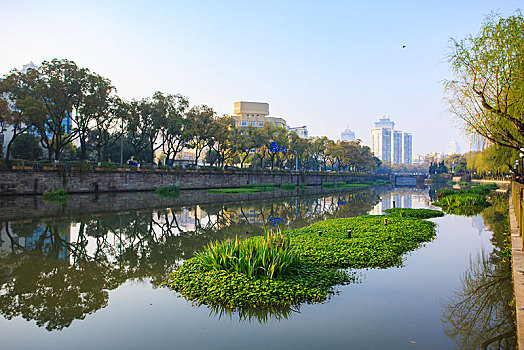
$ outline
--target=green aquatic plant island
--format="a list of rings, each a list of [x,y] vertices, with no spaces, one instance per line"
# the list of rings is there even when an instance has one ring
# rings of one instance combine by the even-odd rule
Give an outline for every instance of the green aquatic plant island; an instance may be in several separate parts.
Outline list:
[[[435,223],[416,218],[385,216],[362,216],[322,221],[305,228],[267,234],[242,240],[234,240],[209,244],[205,249],[179,266],[170,276],[167,285],[187,298],[199,304],[220,305],[231,309],[249,307],[259,308],[272,307],[288,307],[302,303],[322,302],[334,293],[334,287],[356,280],[354,274],[340,268],[383,268],[402,265],[402,254],[415,249],[435,236]]]
[[[400,217],[412,217],[416,218],[425,219],[437,217],[441,217],[445,215],[445,213],[439,210],[425,209],[398,208],[391,208],[383,211],[388,215]]]

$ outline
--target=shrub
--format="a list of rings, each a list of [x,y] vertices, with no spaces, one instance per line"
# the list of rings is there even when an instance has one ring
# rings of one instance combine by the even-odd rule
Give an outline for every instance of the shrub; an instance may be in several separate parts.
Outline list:
[[[283,190],[287,191],[291,191],[295,190],[296,186],[295,184],[282,184],[281,186],[280,184],[280,189]]]
[[[170,185],[172,186],[168,186],[157,188],[155,192],[158,195],[164,197],[172,197],[170,198],[177,197],[179,194],[179,186],[175,185]]]

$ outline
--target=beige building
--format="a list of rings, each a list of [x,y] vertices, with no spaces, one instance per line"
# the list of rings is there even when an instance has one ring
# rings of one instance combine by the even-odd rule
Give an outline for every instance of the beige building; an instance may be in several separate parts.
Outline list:
[[[249,102],[239,101],[234,103],[234,114],[236,115],[231,116],[235,121],[237,128],[246,128],[249,126],[261,128],[267,123],[270,123],[275,126],[285,128],[287,127],[286,122],[283,118],[273,117],[269,117],[269,103]]]

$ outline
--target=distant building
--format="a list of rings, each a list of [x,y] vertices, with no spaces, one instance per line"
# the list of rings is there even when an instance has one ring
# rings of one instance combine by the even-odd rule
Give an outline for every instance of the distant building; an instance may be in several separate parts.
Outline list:
[[[375,127],[371,131],[371,149],[374,155],[383,161],[387,161],[396,164],[412,164],[412,134],[403,132],[398,130],[394,130],[395,123],[390,120],[388,116],[383,116],[376,122],[374,122]]]
[[[269,103],[249,102],[239,101],[234,103],[234,115],[232,117],[235,121],[236,126],[239,128],[246,128],[249,126],[260,128],[262,128],[267,122],[275,126],[286,128],[287,126],[286,122],[283,118],[275,117],[269,117]]]
[[[341,141],[348,141],[346,142],[356,141],[355,132],[347,128],[341,134]]]
[[[460,148],[458,144],[454,138],[452,138],[452,140],[447,144],[446,151],[445,153],[448,155],[456,154],[460,154]]]
[[[291,132],[295,132],[299,137],[304,139],[308,139],[309,136],[308,135],[307,126],[302,126],[300,127],[290,127],[289,130]]]
[[[391,121],[388,115],[385,115],[381,117],[378,122],[374,122],[375,126],[375,128],[384,128],[388,129],[393,130],[394,128],[395,123]]]
[[[412,164],[412,134],[410,133],[403,132],[402,135],[402,163],[407,164]]]

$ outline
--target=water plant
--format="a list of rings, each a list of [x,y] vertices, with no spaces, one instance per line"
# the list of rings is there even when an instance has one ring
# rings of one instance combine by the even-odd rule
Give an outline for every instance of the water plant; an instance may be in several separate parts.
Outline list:
[[[296,185],[294,184],[288,183],[290,184],[284,184],[280,185],[280,189],[283,190],[288,191],[292,191],[296,189]]]
[[[224,188],[212,189],[208,189],[207,192],[214,193],[226,194],[249,193],[253,193],[271,191],[275,190],[273,185],[261,184],[249,184],[239,188]]]
[[[415,218],[388,217],[387,224],[384,224],[384,216],[377,216],[372,215],[329,220],[318,222],[308,227],[289,231],[292,246],[303,261],[319,266],[340,268],[344,267],[363,268],[378,267],[382,268],[401,265],[402,261],[402,254],[418,247],[420,243],[431,240],[435,234],[435,223]],[[351,230],[351,238],[348,238],[348,230]],[[321,236],[317,233],[321,231]]]
[[[286,274],[291,266],[297,266],[299,262],[297,256],[291,248],[289,244],[290,240],[288,235],[284,235],[279,229],[275,233],[268,231],[265,236],[257,237],[241,241],[237,239],[211,243],[201,252],[196,253],[195,258],[203,267],[209,270],[223,270],[241,273],[249,277],[256,277],[265,276],[271,278]]]
[[[156,189],[155,194],[159,195],[159,196],[171,198],[176,197],[179,195],[179,187],[176,185],[170,185],[172,186],[167,186],[158,188]]]
[[[58,190],[49,191],[45,190],[42,194],[45,200],[60,202],[64,201],[68,198],[70,197],[65,189],[56,189]]]
[[[387,225],[384,224],[384,216],[363,216],[357,217],[322,221],[305,228],[267,234],[263,237],[254,237],[241,241],[237,240],[211,244],[193,258],[186,261],[173,272],[166,284],[197,304],[221,305],[229,309],[246,308],[289,307],[305,302],[322,302],[334,292],[334,286],[352,281],[356,277],[338,268],[352,267],[356,268],[400,266],[402,262],[402,255],[435,237],[435,223],[415,218],[388,217]]]
[[[437,210],[427,209],[422,209],[400,208],[391,208],[384,211],[387,215],[401,217],[411,217],[415,218],[426,219],[436,217],[441,217],[445,215],[445,213],[441,211]]]

